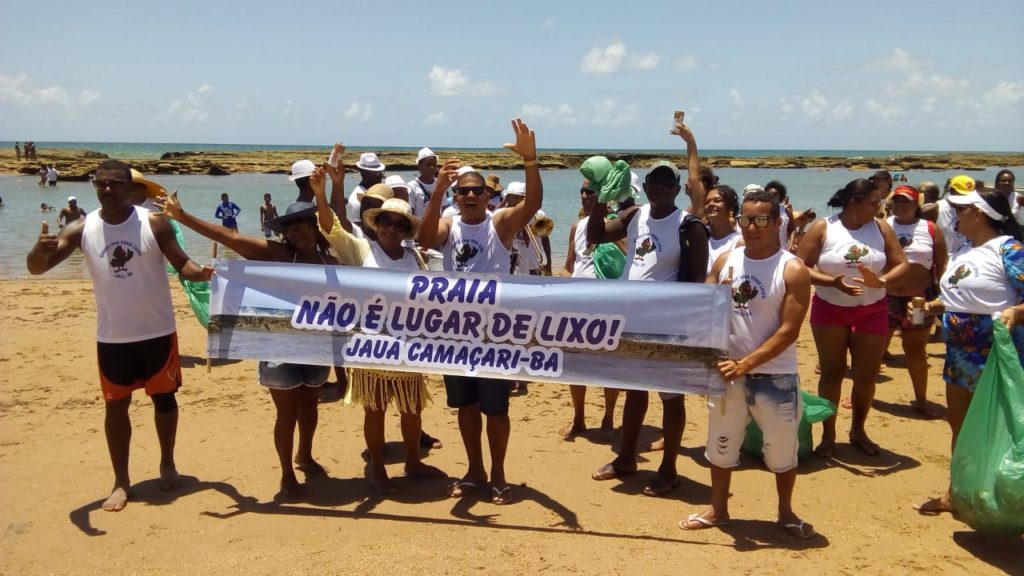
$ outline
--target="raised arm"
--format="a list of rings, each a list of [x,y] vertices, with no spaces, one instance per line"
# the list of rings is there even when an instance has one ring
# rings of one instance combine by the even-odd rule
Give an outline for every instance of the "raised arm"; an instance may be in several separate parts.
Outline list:
[[[80,247],[85,220],[77,219],[61,230],[59,235],[49,234],[48,222],[43,221],[41,225],[41,231],[36,243],[27,255],[26,260],[27,269],[31,274],[36,275],[46,272],[65,260],[76,248]]]
[[[212,278],[213,268],[209,266],[202,266],[191,260],[178,243],[172,227],[168,221],[158,214],[149,214],[149,219],[151,228],[161,250],[168,261],[183,279],[191,281],[208,281]]]
[[[515,235],[527,225],[541,207],[543,202],[543,187],[538,166],[535,134],[522,119],[517,118],[512,121],[512,126],[515,133],[515,144],[504,144],[504,147],[521,156],[524,162],[525,176],[525,200],[513,208],[507,208],[495,214],[494,219],[494,228],[507,247],[511,245]]]
[[[335,145],[337,150],[338,166],[334,167],[327,163],[323,164],[323,169],[331,180],[331,191],[329,204],[317,197],[318,207],[322,201],[324,206],[329,206],[338,217],[340,224],[346,231],[351,233],[354,225],[348,220],[346,207],[347,203],[344,190],[345,168],[342,156],[346,150],[341,143]],[[325,225],[322,214],[320,217],[321,225],[325,232],[329,232],[330,228]]]
[[[451,220],[441,218],[441,208],[444,192],[455,180],[457,171],[460,166],[459,159],[450,159],[442,166],[437,177],[435,191],[431,196],[422,219],[417,243],[426,248],[438,248],[446,242]]]
[[[156,204],[162,208],[164,215],[175,220],[203,236],[229,247],[244,258],[251,260],[279,260],[275,256],[275,246],[282,246],[278,243],[270,243],[264,239],[245,236],[234,230],[208,222],[185,211],[178,198],[176,190],[171,195],[155,200]]]
[[[617,242],[626,238],[628,226],[639,207],[633,206],[624,211],[619,213],[619,218],[607,219],[608,210],[607,204],[596,203],[592,210],[587,225],[587,243],[594,245],[609,242]]]
[[[687,156],[688,186],[688,194],[691,199],[691,205],[689,212],[700,219],[704,219],[704,201],[706,194],[701,177],[701,164],[695,139],[688,126],[681,121],[677,121],[675,127],[670,133],[680,136],[686,144]]]

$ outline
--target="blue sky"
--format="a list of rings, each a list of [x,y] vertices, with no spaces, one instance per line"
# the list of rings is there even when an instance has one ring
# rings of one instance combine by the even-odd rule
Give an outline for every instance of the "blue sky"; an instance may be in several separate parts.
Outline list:
[[[673,109],[683,109],[701,148],[1024,150],[1024,4],[1021,0],[842,2],[555,2],[278,2],[148,1],[69,2],[0,0],[0,38],[0,140],[28,140],[328,144],[339,139],[354,145],[497,147],[512,136],[507,120],[520,114],[530,122],[542,147],[625,148],[673,148],[679,141],[668,135]]]

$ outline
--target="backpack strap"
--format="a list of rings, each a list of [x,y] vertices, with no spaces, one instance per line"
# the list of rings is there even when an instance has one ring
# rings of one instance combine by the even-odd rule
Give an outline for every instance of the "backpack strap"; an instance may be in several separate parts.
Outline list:
[[[677,281],[684,282],[702,282],[704,278],[690,278],[691,264],[691,260],[693,256],[688,239],[688,232],[692,225],[699,224],[704,230],[706,236],[710,237],[710,230],[705,223],[688,212],[684,216],[679,228],[680,259],[677,277]]]

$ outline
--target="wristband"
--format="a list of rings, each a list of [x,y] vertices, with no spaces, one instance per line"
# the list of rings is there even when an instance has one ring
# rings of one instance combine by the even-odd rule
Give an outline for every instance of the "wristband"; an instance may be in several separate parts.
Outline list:
[[[533,160],[528,160],[524,161],[524,167],[536,166],[539,162],[535,159]]]

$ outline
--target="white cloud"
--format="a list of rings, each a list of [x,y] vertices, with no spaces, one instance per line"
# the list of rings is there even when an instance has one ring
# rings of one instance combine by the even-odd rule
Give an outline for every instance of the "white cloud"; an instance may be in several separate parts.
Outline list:
[[[442,125],[447,123],[447,116],[445,112],[442,111],[431,114],[425,119],[424,123],[427,125]]]
[[[542,105],[534,104],[527,104],[522,106],[520,113],[526,119],[532,121],[545,121],[557,124],[576,124],[579,120],[574,108],[566,103],[562,103],[556,108],[550,108]]]
[[[589,51],[585,56],[582,63],[582,69],[584,73],[601,75],[614,73],[618,71],[626,52],[624,42],[618,41],[603,47],[596,46]]]
[[[916,95],[921,94],[931,96],[963,96],[971,93],[971,82],[965,78],[955,78],[937,75],[925,75],[919,72],[915,72],[908,75],[901,83],[886,86],[883,93],[888,96],[900,96],[909,94]]]
[[[696,56],[688,53],[676,59],[673,64],[674,71],[687,71],[696,68],[698,61]]]
[[[193,92],[187,93],[183,99],[173,101],[161,116],[163,120],[176,121],[186,123],[204,123],[208,119],[210,114],[206,107],[206,99],[208,94],[214,90],[209,84],[203,84]]]
[[[822,114],[826,109],[828,105],[827,99],[815,88],[809,96],[805,97],[800,100],[800,107],[806,117],[813,120],[820,118]]]
[[[600,126],[620,126],[633,123],[638,118],[638,109],[636,105],[632,104],[620,104],[616,98],[610,97],[598,102],[593,103],[593,117],[590,119],[592,124]]]
[[[660,60],[660,55],[654,52],[639,54],[629,54],[625,44],[621,41],[617,41],[604,46],[595,46],[584,56],[581,66],[582,71],[587,74],[602,75],[613,74],[625,69],[632,70],[648,70],[656,68]]]
[[[887,122],[894,122],[900,119],[903,114],[902,109],[897,105],[886,105],[874,99],[870,99],[864,104],[869,113]]]
[[[935,105],[938,99],[937,97],[931,96],[924,99],[922,111],[928,113],[933,113],[935,110]]]
[[[968,112],[978,124],[989,125],[1007,121],[1014,116],[1024,117],[1024,83],[1001,81],[979,95],[961,98],[956,101],[957,105]]]
[[[555,25],[555,21],[549,18],[544,20],[542,24],[542,28],[547,29],[553,28]]]
[[[742,96],[739,90],[735,88],[729,89],[728,95],[733,104],[737,107],[744,107],[744,101]]]
[[[446,96],[468,95],[479,96],[484,96],[493,94],[497,91],[496,87],[488,83],[480,82],[471,82],[459,69],[445,69],[435,63],[428,76],[431,83],[431,89],[434,94]]]
[[[928,67],[932,65],[931,61],[914,59],[907,51],[896,46],[889,55],[869,61],[863,66],[864,70],[871,71],[903,71],[914,70]]]
[[[784,97],[779,100],[779,104],[783,120],[787,120],[796,113],[802,113],[802,118],[815,124],[840,122],[854,117],[854,107],[845,101],[831,106],[827,98],[817,89],[813,89],[807,96]]]
[[[646,54],[636,55],[632,56],[630,60],[632,68],[639,70],[647,70],[656,68],[661,57],[656,53],[652,52]]]
[[[843,101],[832,108],[830,112],[831,118],[836,121],[841,121],[849,119],[854,116],[854,107],[845,101]]]
[[[22,74],[16,76],[0,75],[0,102],[27,109],[42,108],[52,111],[57,107],[67,112],[73,112],[88,108],[101,98],[101,92],[93,89],[82,89],[76,97],[71,96],[66,89],[60,86],[52,86],[41,88],[33,87],[30,76]]]
[[[344,114],[345,118],[356,121],[357,122],[364,123],[371,119],[373,115],[373,110],[372,105],[367,104],[365,105],[359,102],[353,102],[349,107]]]

